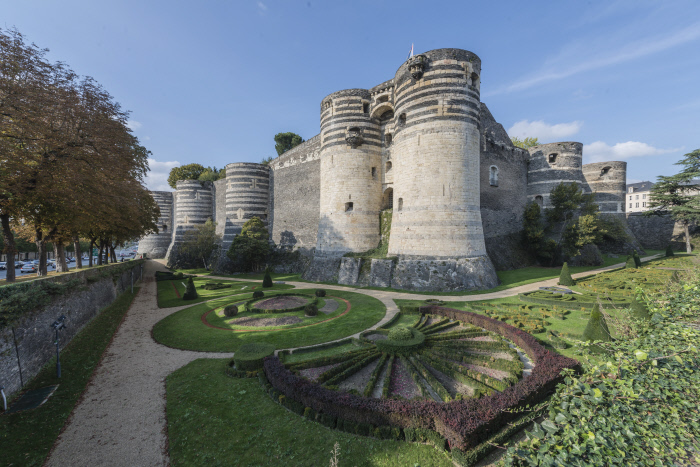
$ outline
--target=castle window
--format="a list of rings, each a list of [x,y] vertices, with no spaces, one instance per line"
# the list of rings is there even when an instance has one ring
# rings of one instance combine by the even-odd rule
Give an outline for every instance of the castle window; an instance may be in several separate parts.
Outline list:
[[[345,212],[352,212],[353,210],[353,202],[349,202],[345,203]]]
[[[601,176],[603,176],[609,174],[611,167],[604,167],[601,171]]]
[[[474,73],[472,73],[471,76],[472,86],[476,87],[478,84],[479,78],[478,74]]]
[[[391,171],[392,167],[392,163],[393,162],[390,161],[386,162],[386,172],[387,172]]]
[[[164,233],[165,232],[167,232],[167,225],[165,224],[164,223],[161,227],[161,231]]]
[[[541,195],[537,195],[535,198],[535,202],[541,207],[543,206],[543,197]]]
[[[369,103],[363,103],[363,112],[364,114],[368,114],[369,112]]]
[[[392,209],[393,207],[393,188],[387,188],[384,192],[383,196],[382,205],[382,209]]]
[[[554,153],[548,156],[548,160],[550,164],[554,164],[556,163],[557,155],[558,154]]]
[[[402,211],[403,205],[403,198],[399,198],[398,203],[398,211]]]
[[[499,169],[494,165],[493,164],[490,168],[489,173],[489,180],[490,186],[494,186],[497,187],[498,185],[498,175]]]
[[[372,167],[371,170],[371,174],[373,179],[376,180],[377,178],[377,169],[376,167]]]
[[[385,142],[386,146],[389,146],[392,142],[392,134],[386,134],[385,137]]]
[[[406,115],[405,113],[401,113],[399,117],[399,126],[404,126],[406,123]]]

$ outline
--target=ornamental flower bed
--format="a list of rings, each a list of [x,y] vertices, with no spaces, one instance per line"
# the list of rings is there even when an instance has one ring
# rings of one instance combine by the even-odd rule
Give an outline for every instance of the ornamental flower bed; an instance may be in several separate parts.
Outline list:
[[[339,420],[377,429],[385,427],[402,429],[407,439],[413,439],[412,430],[423,430],[427,433],[436,432],[447,441],[450,449],[468,450],[475,447],[499,431],[502,427],[521,415],[513,410],[541,402],[563,379],[559,374],[566,368],[581,370],[578,362],[545,349],[534,337],[519,329],[497,320],[469,312],[436,306],[420,307],[421,314],[435,314],[493,332],[508,339],[525,352],[536,365],[529,377],[521,380],[501,392],[493,391],[490,395],[475,399],[464,399],[445,403],[429,400],[412,400],[372,399],[330,389],[314,383],[290,371],[275,357],[266,358],[264,364],[265,376],[273,388],[287,398],[307,407],[322,418],[324,424],[332,426]],[[392,384],[401,376],[395,364],[391,374]]]

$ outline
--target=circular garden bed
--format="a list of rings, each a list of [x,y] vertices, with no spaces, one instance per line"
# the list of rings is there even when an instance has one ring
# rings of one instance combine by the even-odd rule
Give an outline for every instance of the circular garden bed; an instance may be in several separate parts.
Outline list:
[[[317,305],[319,298],[302,294],[288,293],[276,295],[268,298],[254,298],[244,303],[245,310],[254,313],[281,313],[298,311],[302,310],[309,304]]]

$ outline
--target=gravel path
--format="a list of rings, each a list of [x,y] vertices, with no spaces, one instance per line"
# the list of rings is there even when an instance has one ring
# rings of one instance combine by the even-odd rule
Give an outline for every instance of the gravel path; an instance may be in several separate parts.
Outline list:
[[[162,264],[147,260],[144,273],[145,282],[105,353],[80,401],[73,411],[46,462],[47,466],[151,466],[168,465],[165,407],[165,377],[177,369],[198,358],[225,358],[234,355],[171,349],[156,343],[151,337],[150,332],[153,325],[168,315],[189,306],[159,309],[156,300],[155,270],[165,270]]]

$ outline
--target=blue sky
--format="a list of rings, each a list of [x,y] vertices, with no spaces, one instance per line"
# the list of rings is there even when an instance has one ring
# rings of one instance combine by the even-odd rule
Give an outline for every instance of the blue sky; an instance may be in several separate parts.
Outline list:
[[[290,130],[307,139],[319,133],[319,103],[328,93],[347,88],[369,88],[393,77],[414,42],[416,53],[446,47],[469,49],[482,59],[481,99],[512,136],[538,136],[541,142],[578,141],[584,143],[584,161],[627,160],[629,182],[655,180],[657,175],[675,174],[679,168],[672,164],[700,145],[700,1],[652,1],[408,1],[232,0],[188,1],[62,1],[0,0],[0,26],[18,28],[31,41],[50,50],[49,59],[64,61],[78,73],[95,77],[131,114],[132,128],[143,144],[153,152],[148,187],[155,190],[168,189],[165,179],[172,166],[194,162],[219,167],[231,162],[256,161],[275,154],[273,135]]]

